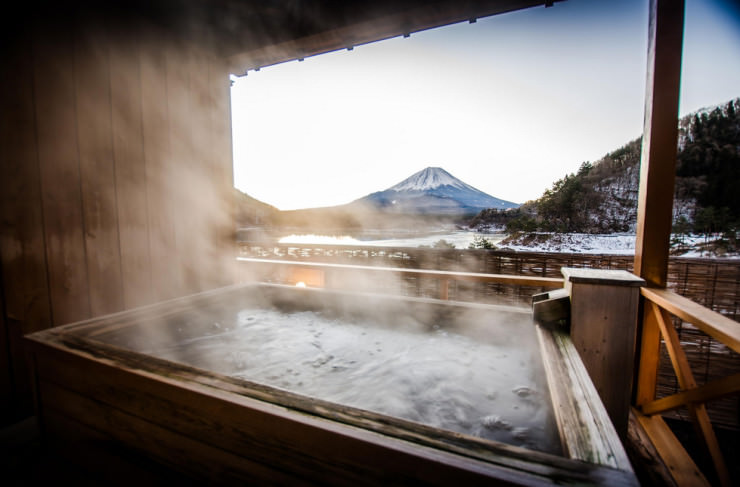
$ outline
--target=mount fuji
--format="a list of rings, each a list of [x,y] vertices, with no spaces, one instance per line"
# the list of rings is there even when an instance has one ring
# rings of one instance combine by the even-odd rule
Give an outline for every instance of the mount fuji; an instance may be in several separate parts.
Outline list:
[[[383,191],[372,193],[351,203],[354,206],[370,206],[387,212],[409,214],[472,214],[488,208],[505,209],[518,207],[521,205],[491,196],[461,181],[440,167],[427,167],[395,185]]]

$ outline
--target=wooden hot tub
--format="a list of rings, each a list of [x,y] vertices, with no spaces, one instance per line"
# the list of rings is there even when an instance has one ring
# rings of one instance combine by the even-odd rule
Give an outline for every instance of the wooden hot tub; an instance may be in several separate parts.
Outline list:
[[[568,336],[533,324],[528,310],[498,306],[349,293],[249,283],[39,332],[28,337],[35,376],[38,416],[49,447],[74,459],[84,450],[102,459],[122,456],[160,465],[201,481],[222,483],[335,484],[339,485],[500,483],[514,485],[567,484],[637,485],[626,455]]]

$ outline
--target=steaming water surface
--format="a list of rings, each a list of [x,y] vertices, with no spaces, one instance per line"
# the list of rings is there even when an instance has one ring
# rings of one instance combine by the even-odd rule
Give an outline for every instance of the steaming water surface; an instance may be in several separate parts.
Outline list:
[[[504,328],[491,333],[488,338],[479,333],[473,338],[447,331],[441,325],[422,331],[418,324],[388,323],[383,326],[357,319],[339,319],[313,311],[292,312],[251,307],[213,317],[195,335],[187,322],[173,331],[179,337],[173,344],[145,347],[142,351],[151,355],[317,398],[394,416],[444,429],[540,450],[556,452],[559,448],[541,362],[531,328],[523,334]]]

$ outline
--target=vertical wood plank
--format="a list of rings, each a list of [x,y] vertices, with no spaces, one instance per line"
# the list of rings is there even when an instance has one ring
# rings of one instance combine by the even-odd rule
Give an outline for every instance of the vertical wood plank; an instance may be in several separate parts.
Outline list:
[[[107,46],[108,40],[104,29],[86,25],[78,30],[75,48],[76,104],[82,199],[82,208],[85,226],[85,244],[87,259],[87,269],[90,286],[90,307],[93,317],[123,310],[123,294],[116,194],[116,185],[111,122],[111,98]]]
[[[571,305],[570,335],[616,429],[622,438],[626,437],[629,415],[631,394],[633,386],[639,306],[640,287],[645,281],[625,271],[563,268],[562,272],[566,280],[566,286],[569,290]]]
[[[30,39],[24,39],[13,52],[4,56],[2,66],[2,83],[0,91],[0,208],[2,215],[0,222],[0,253],[6,312],[8,317],[22,323],[23,334],[48,328],[51,324],[51,315],[47,274],[46,254],[43,230],[43,219],[33,91],[33,65]]]
[[[142,121],[147,198],[149,205],[148,218],[152,281],[152,290],[155,300],[171,299],[177,296],[179,287],[173,284],[179,280],[178,263],[175,240],[175,206],[172,198],[176,185],[169,143],[169,124],[165,43],[152,32],[143,32],[140,54],[140,66],[142,109]]]
[[[654,400],[657,382],[658,367],[660,358],[660,333],[657,321],[654,313],[651,308],[653,305],[650,301],[644,300],[643,318],[641,322],[641,333],[639,359],[637,370],[637,382],[635,404],[639,406]]]
[[[186,284],[192,280],[192,264],[189,260],[187,241],[190,231],[195,231],[194,227],[188,225],[187,214],[189,207],[188,188],[190,183],[192,145],[186,130],[188,120],[190,116],[187,95],[188,78],[185,63],[186,59],[181,49],[173,43],[167,43],[165,57],[166,64],[167,98],[170,157],[168,162],[167,173],[170,180],[170,191],[168,196],[173,207],[174,246],[171,250],[176,257],[176,261],[171,273],[172,285],[176,296],[181,296],[192,292],[192,285]]]
[[[0,405],[4,419],[11,420],[31,413],[31,396],[28,371],[20,338],[25,334],[47,328],[52,325],[47,274],[46,255],[43,231],[43,215],[40,189],[33,88],[33,64],[30,38],[22,38],[13,46],[2,46],[2,62],[0,66],[0,164],[0,270],[2,313],[0,336]]]
[[[223,203],[223,212],[224,221],[221,221],[218,235],[221,240],[221,280],[218,285],[229,285],[236,282],[235,259],[236,255],[235,240],[235,203],[233,197],[233,169],[231,115],[230,83],[229,72],[224,63],[212,58],[209,71],[209,81],[213,107],[212,113],[213,147],[216,166],[221,176],[219,183],[222,192],[220,196]]]
[[[196,253],[196,266],[199,277],[199,290],[211,289],[234,283],[233,210],[233,186],[230,126],[229,80],[227,72],[220,68],[220,63],[206,52],[194,49],[191,54],[190,82],[189,87],[192,101],[191,110],[199,115],[195,117],[201,124],[190,128],[197,146],[195,152],[200,163],[195,165],[198,193],[201,197],[198,207],[200,224],[203,229],[201,237],[195,241]]]
[[[142,103],[139,72],[138,39],[132,35],[124,39],[115,39],[111,42],[109,52],[111,93],[113,145],[121,258],[123,285],[124,307],[131,308],[153,302],[149,246],[148,205],[142,123]]]
[[[190,169],[191,173],[187,188],[192,197],[188,199],[190,217],[194,219],[198,231],[189,233],[187,240],[188,267],[192,273],[188,278],[188,287],[191,292],[198,292],[215,287],[218,277],[218,256],[220,252],[218,240],[218,223],[224,210],[219,201],[221,174],[215,161],[212,131],[212,113],[213,104],[209,86],[208,59],[201,50],[194,46],[187,46],[185,64],[188,80],[187,92],[190,114],[186,122],[185,130],[191,143],[190,157],[192,158]]]
[[[34,38],[33,59],[34,63],[33,84],[36,104],[37,138],[45,237],[53,324],[59,325],[90,317],[90,307],[86,261],[76,124],[75,95],[75,77],[74,73],[71,34],[67,31],[63,33],[48,26],[43,30],[39,29]]]
[[[674,187],[678,129],[678,111],[684,14],[684,0],[650,0],[650,8],[648,58],[644,129],[643,133],[638,211],[637,235],[634,272],[653,286],[666,287],[670,235],[672,223],[672,208]]]

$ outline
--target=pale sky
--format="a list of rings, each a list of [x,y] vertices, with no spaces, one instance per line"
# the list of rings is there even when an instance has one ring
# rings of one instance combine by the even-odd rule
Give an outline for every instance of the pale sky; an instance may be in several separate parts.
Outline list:
[[[401,37],[265,68],[234,80],[232,94],[235,187],[282,210],[338,205],[390,187],[427,166],[441,166],[455,176],[493,196],[518,203],[537,198],[555,181],[576,170],[583,161],[595,161],[640,135],[643,126],[647,37],[647,0],[569,0],[549,8],[540,7],[448,26]],[[680,113],[684,114],[740,96],[740,3],[736,0],[686,0],[686,20]]]

